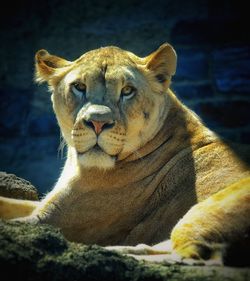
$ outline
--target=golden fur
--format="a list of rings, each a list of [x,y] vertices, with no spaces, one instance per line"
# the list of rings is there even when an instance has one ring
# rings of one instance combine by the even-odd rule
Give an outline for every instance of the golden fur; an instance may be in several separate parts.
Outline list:
[[[68,156],[62,173],[54,189],[39,203],[27,203],[29,216],[23,218],[24,221],[46,223],[59,227],[69,240],[90,244],[95,243],[102,245],[136,245],[140,243],[155,245],[171,237],[174,249],[184,257],[205,258],[204,250],[216,243],[225,242],[244,232],[249,225],[246,214],[249,213],[249,192],[250,174],[249,169],[233,150],[204,125],[196,115],[179,101],[169,87],[171,79],[175,72],[177,59],[174,49],[168,44],[164,44],[155,52],[144,58],[116,47],[106,47],[88,52],[75,61],[71,62],[52,55],[43,49],[36,54],[36,78],[38,82],[47,82],[52,93],[52,103],[63,136],[68,146]],[[6,218],[24,217],[27,213],[24,200],[15,205],[15,212],[11,213],[9,206],[11,199],[0,198],[0,216]]]

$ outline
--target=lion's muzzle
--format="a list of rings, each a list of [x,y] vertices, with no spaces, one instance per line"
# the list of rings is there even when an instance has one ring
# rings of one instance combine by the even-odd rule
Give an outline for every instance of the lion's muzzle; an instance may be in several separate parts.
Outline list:
[[[93,104],[95,105],[90,105],[83,114],[83,117],[82,117],[84,125],[93,129],[98,136],[104,129],[112,128],[114,126],[115,122],[113,116],[113,114],[110,108],[104,105],[97,105]]]

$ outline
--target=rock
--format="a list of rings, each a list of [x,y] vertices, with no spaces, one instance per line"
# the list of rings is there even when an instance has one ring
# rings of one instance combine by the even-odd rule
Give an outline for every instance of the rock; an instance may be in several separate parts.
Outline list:
[[[38,200],[38,194],[36,188],[29,182],[12,174],[8,174],[4,172],[0,172],[0,196],[10,197],[18,199],[37,200]]]
[[[213,69],[212,73],[217,86],[218,90],[225,92],[231,92],[233,91],[239,93],[244,93],[244,92],[249,94],[250,90],[250,47],[242,46],[241,47],[227,48],[220,49],[213,52]]]
[[[248,143],[241,138],[241,131],[239,130],[223,128],[219,128],[218,130],[217,127],[214,131],[217,135],[225,141],[229,141],[237,143],[242,143],[240,144]]]
[[[171,31],[170,39],[173,44],[177,44],[198,45],[218,45],[230,43],[250,43],[250,36],[246,33],[245,29],[246,23],[244,20],[235,18],[233,19],[228,19],[224,18],[222,13],[221,17],[215,18],[211,17],[206,19],[184,19],[177,22]]]
[[[250,144],[250,130],[248,127],[248,129],[241,132],[241,134],[240,138],[243,143]]]
[[[223,100],[217,100],[213,100],[207,101],[197,103],[194,107],[195,112],[201,117],[210,128],[218,128],[222,127],[231,128],[237,128],[247,126],[249,125],[249,121],[247,117],[249,113],[250,100],[249,102],[242,100],[233,101]]]
[[[186,49],[182,48],[183,49],[177,49],[178,61],[177,65],[177,69],[175,77],[175,79],[180,80],[200,80],[207,79],[208,73],[208,58],[207,54],[203,51],[193,48]]]
[[[29,90],[25,90],[9,88],[0,90],[1,101],[0,106],[0,134],[3,138],[3,136],[16,136],[24,134],[27,126],[27,118],[30,108],[30,101],[33,93]]]
[[[21,280],[53,281],[72,280],[76,281],[80,280],[91,281],[97,280],[108,281],[116,280],[123,281],[180,281],[184,280],[188,281],[195,280],[206,281],[210,280],[217,281],[246,281],[250,276],[250,272],[249,268],[237,268],[209,266],[179,266],[175,265],[169,266],[158,265],[135,260],[134,258],[115,253],[95,245],[91,246],[87,246],[82,244],[69,242],[65,240],[59,230],[47,225],[35,225],[13,222],[6,222],[0,221],[0,262],[1,280],[14,280],[15,277]]]
[[[208,98],[212,98],[214,97],[214,93],[211,85],[207,83],[202,84],[204,83],[198,85],[194,83],[182,83],[174,82],[171,87],[176,95],[182,100],[186,103],[192,103],[194,100]]]
[[[55,116],[55,114],[51,113],[44,113],[39,116],[35,117],[32,118],[29,123],[29,134],[32,136],[38,136],[55,135],[59,135],[60,133],[59,129]]]

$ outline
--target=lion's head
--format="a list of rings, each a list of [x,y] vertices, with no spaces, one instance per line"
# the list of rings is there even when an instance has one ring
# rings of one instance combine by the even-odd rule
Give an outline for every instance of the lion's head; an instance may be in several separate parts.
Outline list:
[[[148,56],[143,58],[137,56],[132,53],[113,46],[90,51],[86,53],[76,60],[72,62],[50,54],[44,50],[38,51],[36,55],[36,78],[38,82],[47,82],[52,93],[53,106],[63,135],[70,149],[74,150],[80,163],[85,167],[113,168],[116,162],[125,158],[136,151],[155,136],[161,127],[169,109],[169,101],[166,93],[170,83],[171,76],[175,73],[176,65],[176,53],[169,44],[164,44],[159,49]]]

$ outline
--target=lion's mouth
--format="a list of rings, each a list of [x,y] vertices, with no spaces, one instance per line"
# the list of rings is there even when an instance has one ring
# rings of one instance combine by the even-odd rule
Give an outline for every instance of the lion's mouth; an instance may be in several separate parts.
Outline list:
[[[95,145],[86,151],[82,152],[77,151],[78,155],[82,155],[88,152],[98,153],[102,152],[106,152],[97,144],[95,144]]]
[[[92,152],[96,152],[96,153],[100,152],[104,152],[104,151],[98,144],[94,144],[96,145],[90,149]]]
[[[77,152],[78,159],[82,166],[86,168],[94,168],[92,167],[103,169],[109,169],[113,168],[117,159],[117,156],[113,156],[106,153],[104,149],[103,149],[97,144],[95,144],[95,145],[86,151],[84,152]]]

